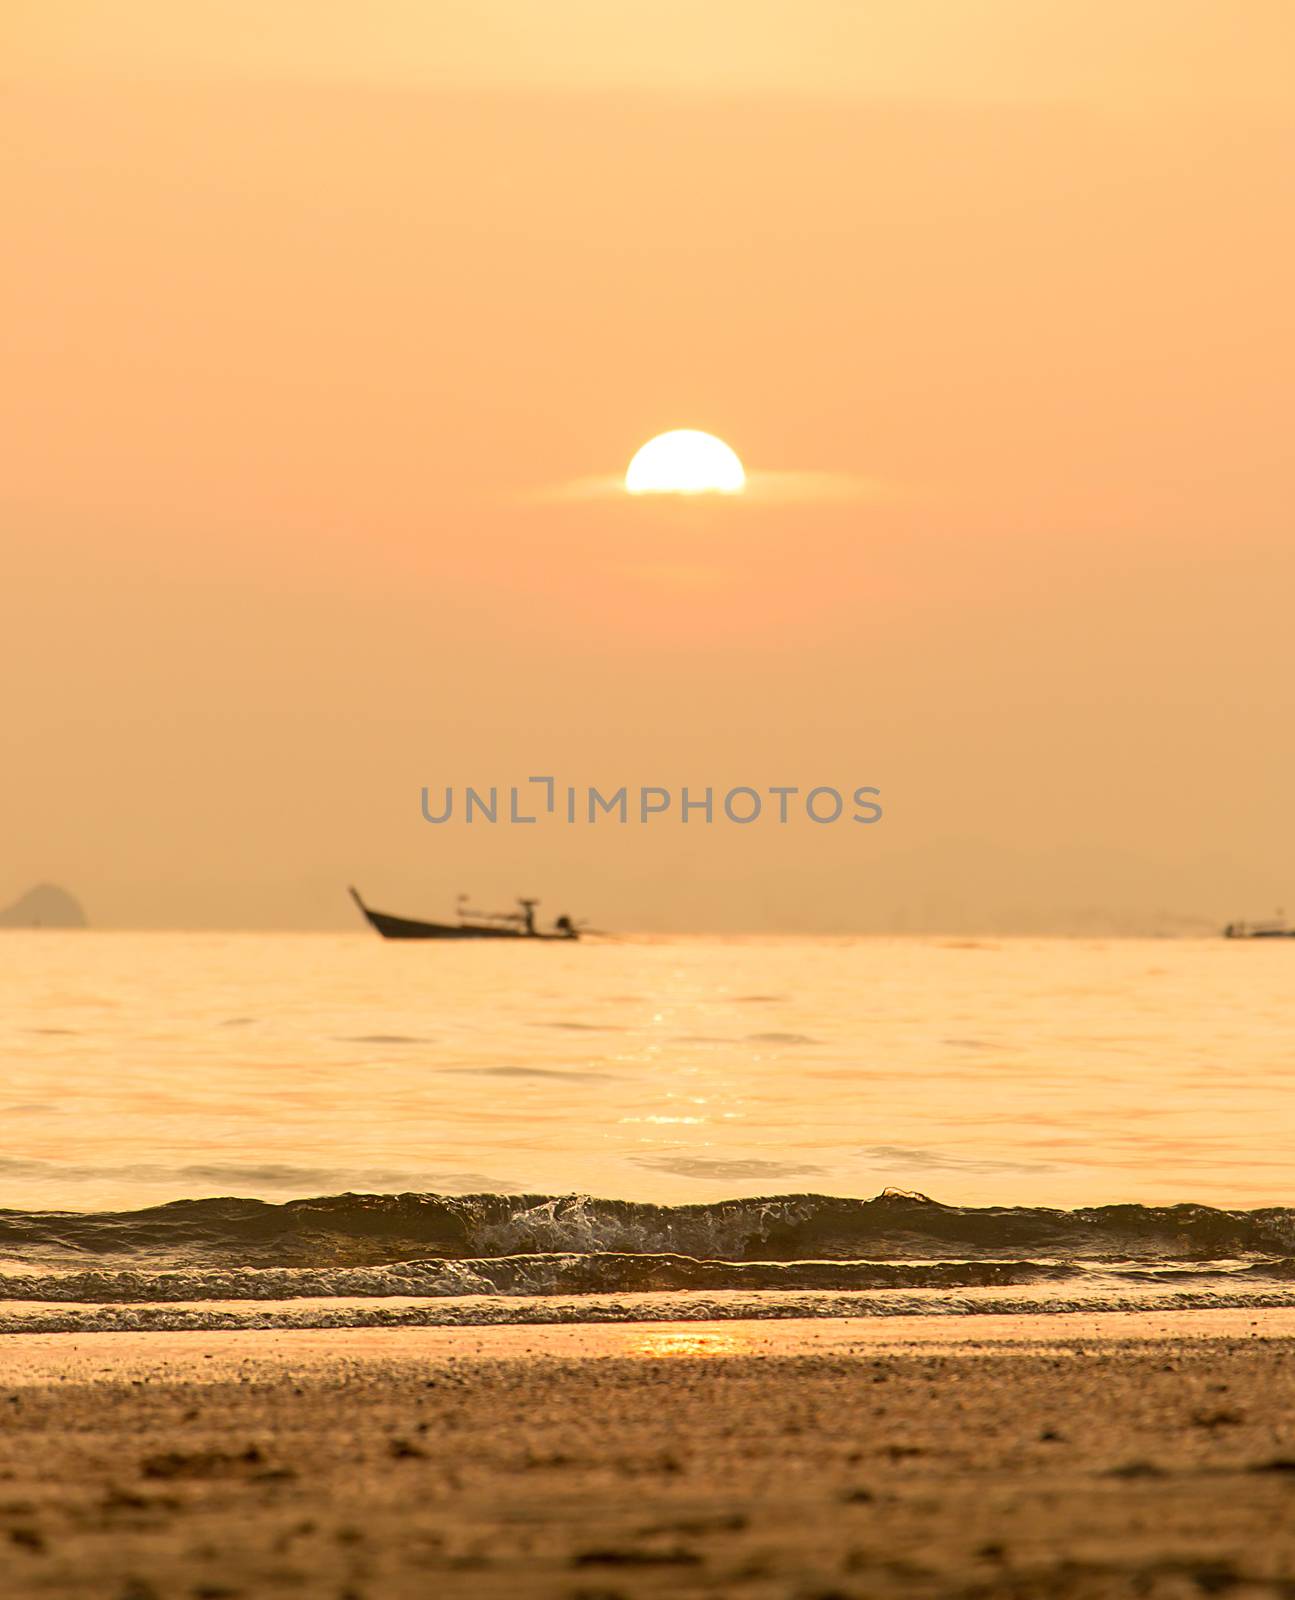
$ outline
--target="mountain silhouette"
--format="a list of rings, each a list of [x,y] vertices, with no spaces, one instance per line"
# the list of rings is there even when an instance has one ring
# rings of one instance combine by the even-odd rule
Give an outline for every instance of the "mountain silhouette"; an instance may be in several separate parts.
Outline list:
[[[87,926],[87,918],[81,905],[71,894],[57,885],[41,884],[29,890],[9,906],[0,911],[0,928],[24,928],[39,927],[62,928],[81,928]]]

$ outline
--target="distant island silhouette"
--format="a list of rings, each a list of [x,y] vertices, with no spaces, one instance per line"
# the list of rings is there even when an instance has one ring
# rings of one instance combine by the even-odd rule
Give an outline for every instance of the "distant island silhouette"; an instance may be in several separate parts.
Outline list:
[[[29,890],[9,906],[0,911],[0,928],[21,928],[44,927],[65,929],[87,927],[87,920],[83,907],[69,892],[59,886],[51,884],[39,884]]]

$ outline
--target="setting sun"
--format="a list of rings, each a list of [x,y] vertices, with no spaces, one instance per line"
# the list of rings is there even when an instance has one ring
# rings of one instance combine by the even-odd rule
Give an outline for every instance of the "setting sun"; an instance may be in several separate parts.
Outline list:
[[[683,429],[663,433],[644,444],[633,457],[626,472],[625,487],[630,494],[659,493],[693,494],[710,492],[733,494],[742,492],[746,485],[745,471],[737,454],[719,438],[702,431]]]

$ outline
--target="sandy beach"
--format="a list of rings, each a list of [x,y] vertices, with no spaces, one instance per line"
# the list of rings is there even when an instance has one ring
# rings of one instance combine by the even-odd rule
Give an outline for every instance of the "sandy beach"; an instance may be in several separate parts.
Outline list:
[[[1228,1312],[1141,1315],[454,1329],[8,1337],[0,1354],[0,1591],[7,1596],[102,1596],[106,1600],[201,1600],[289,1593],[357,1600],[463,1594],[602,1600],[671,1593],[830,1600],[897,1595],[970,1597],[1292,1595],[1295,1583],[1295,1312]]]

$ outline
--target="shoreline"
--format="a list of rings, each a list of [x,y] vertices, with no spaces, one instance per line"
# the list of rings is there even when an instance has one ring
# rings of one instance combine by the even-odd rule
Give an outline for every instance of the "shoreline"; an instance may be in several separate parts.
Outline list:
[[[319,1369],[341,1359],[386,1362],[438,1360],[590,1360],[668,1355],[794,1357],[917,1349],[1050,1348],[1093,1342],[1134,1343],[1255,1339],[1295,1341],[1295,1307],[1222,1309],[842,1317],[722,1320],[437,1325],[425,1326],[21,1332],[0,1337],[0,1364],[7,1384],[82,1376],[116,1380],[164,1365],[169,1378],[209,1379],[252,1360],[267,1367]]]
[[[1288,1285],[1241,1294],[1175,1290],[1065,1295],[1046,1285],[1016,1289],[821,1291],[633,1291],[619,1294],[302,1296],[289,1299],[206,1299],[187,1301],[95,1301],[7,1300],[0,1303],[0,1350],[19,1337],[64,1334],[76,1337],[149,1336],[174,1333],[190,1337],[224,1333],[269,1334],[420,1331],[464,1335],[468,1330],[639,1327],[661,1323],[687,1328],[713,1322],[736,1326],[849,1322],[857,1326],[932,1323],[946,1328],[1014,1319],[1043,1326],[1057,1320],[1073,1326],[1084,1319],[1237,1316],[1295,1317],[1295,1290]]]

